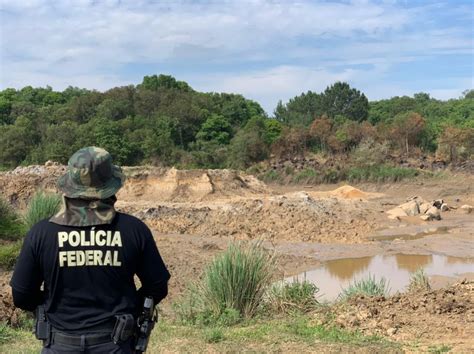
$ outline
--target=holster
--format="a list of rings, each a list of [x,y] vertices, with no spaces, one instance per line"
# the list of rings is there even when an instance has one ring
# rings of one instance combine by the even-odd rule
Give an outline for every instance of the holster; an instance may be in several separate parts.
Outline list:
[[[46,316],[45,307],[44,305],[41,305],[36,308],[35,335],[38,340],[42,340],[45,347],[49,347],[51,340],[51,325],[48,321]]]
[[[127,341],[133,335],[135,331],[136,323],[133,315],[129,314],[116,315],[116,322],[113,330],[111,336],[112,340],[115,344]]]

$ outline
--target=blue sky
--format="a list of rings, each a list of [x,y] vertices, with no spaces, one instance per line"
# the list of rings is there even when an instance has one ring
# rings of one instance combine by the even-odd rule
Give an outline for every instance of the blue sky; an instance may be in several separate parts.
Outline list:
[[[280,98],[284,101],[307,90],[320,91],[335,81],[342,80],[361,90],[372,100],[424,91],[439,99],[458,98],[464,90],[473,88],[474,6],[472,0],[430,1],[361,0],[355,1],[239,1],[83,0],[21,0],[0,0],[0,88],[49,85],[60,91],[69,85],[104,90],[112,87],[139,83],[144,75],[166,73],[188,82],[195,90],[240,93],[259,102],[270,114]]]

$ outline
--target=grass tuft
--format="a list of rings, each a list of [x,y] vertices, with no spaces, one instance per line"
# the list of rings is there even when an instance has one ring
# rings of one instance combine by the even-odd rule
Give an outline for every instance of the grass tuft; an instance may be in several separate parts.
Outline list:
[[[408,289],[409,292],[424,291],[430,290],[431,286],[429,281],[429,277],[425,273],[423,268],[421,268],[411,274]]]
[[[205,270],[201,280],[189,287],[187,292],[179,302],[175,304],[175,311],[183,323],[201,324],[208,325],[218,323],[225,325],[231,325],[243,318],[250,318],[254,316],[258,308],[262,305],[265,292],[270,284],[274,273],[275,261],[274,256],[263,248],[260,242],[252,243],[247,245],[237,242],[230,244],[226,251],[216,257],[213,261]]]
[[[218,343],[224,340],[225,338],[222,328],[218,327],[211,327],[213,328],[208,328],[204,330],[204,340],[208,343]]]
[[[26,212],[24,216],[24,220],[27,228],[30,228],[38,222],[42,220],[50,217],[57,213],[59,210],[61,202],[61,196],[57,194],[47,193],[40,191],[35,194],[30,201]]]
[[[281,282],[273,284],[268,291],[266,299],[266,308],[277,313],[290,313],[297,312],[306,313],[315,309],[318,304],[315,296],[319,291],[318,287],[314,284],[305,280],[301,281],[295,279],[292,283]]]
[[[350,284],[347,288],[343,289],[339,297],[342,300],[361,295],[368,296],[385,296],[389,293],[389,289],[388,282],[384,277],[377,281],[373,275],[373,277],[369,275],[368,277],[363,279],[357,280]]]
[[[4,269],[9,270],[13,269],[14,266],[17,258],[20,252],[22,244],[22,241],[18,241],[13,243],[3,244],[0,247],[0,267]]]
[[[408,168],[396,167],[385,165],[374,165],[370,166],[353,167],[348,170],[347,175],[347,180],[351,182],[395,182],[400,181],[404,179],[413,178],[419,174],[418,170],[412,168]]]
[[[17,240],[22,237],[25,232],[25,228],[23,224],[20,219],[11,206],[4,198],[0,197],[0,240]]]

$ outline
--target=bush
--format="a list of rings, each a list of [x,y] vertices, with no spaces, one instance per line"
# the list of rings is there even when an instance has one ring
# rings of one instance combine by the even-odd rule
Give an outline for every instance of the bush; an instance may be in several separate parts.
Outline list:
[[[430,290],[431,286],[429,281],[429,277],[425,273],[423,268],[418,269],[418,270],[411,274],[410,279],[410,281],[408,287],[408,291],[411,292]]]
[[[408,178],[412,178],[417,176],[419,172],[415,169],[409,168],[394,167],[385,165],[375,165],[371,166],[356,167],[350,168],[347,174],[347,180],[351,182],[359,182],[363,181],[374,182],[396,182]]]
[[[267,296],[267,307],[274,312],[278,312],[290,313],[295,311],[305,313],[314,309],[318,304],[318,303],[315,297],[319,291],[318,287],[314,284],[305,280],[303,281],[295,280],[291,283],[281,282],[274,284],[269,290]]]
[[[209,309],[216,315],[220,315],[227,309],[234,309],[238,311],[241,316],[248,318],[252,317],[260,304],[266,289],[270,284],[273,275],[274,257],[270,254],[262,247],[260,241],[246,246],[240,243],[232,243],[225,252],[214,260],[206,269],[204,273],[202,285],[202,294],[206,300]]]
[[[281,175],[277,171],[273,170],[268,170],[270,171],[265,172],[265,174],[261,177],[263,181],[267,183],[272,182],[281,181],[282,179]]]
[[[303,182],[307,183],[316,182],[318,177],[318,173],[315,169],[311,168],[305,168],[294,176],[293,181],[297,183]]]
[[[17,215],[13,210],[8,202],[4,199],[0,197],[0,240],[16,240],[20,238],[24,232],[24,226],[20,220]]]
[[[369,275],[367,278],[355,281],[345,288],[339,296],[340,299],[347,299],[352,297],[361,295],[368,296],[386,296],[389,292],[389,288],[388,283],[383,276],[378,282],[373,275],[373,277]]]
[[[13,269],[14,266],[21,249],[22,243],[21,241],[19,241],[12,243],[4,244],[0,246],[0,267],[9,270]]]
[[[237,322],[242,318],[250,318],[255,315],[257,309],[263,302],[263,298],[273,276],[275,263],[275,258],[261,246],[260,242],[247,245],[238,242],[230,244],[227,250],[222,254],[216,257],[213,261],[205,270],[202,278],[199,282],[191,284],[181,301],[175,304],[175,310],[180,320],[185,323],[208,325],[212,324],[231,325]]]
[[[27,228],[31,228],[33,225],[42,220],[50,217],[57,213],[59,210],[61,202],[61,197],[57,194],[47,193],[40,191],[35,194],[31,199],[24,217],[25,225],[26,223]]]

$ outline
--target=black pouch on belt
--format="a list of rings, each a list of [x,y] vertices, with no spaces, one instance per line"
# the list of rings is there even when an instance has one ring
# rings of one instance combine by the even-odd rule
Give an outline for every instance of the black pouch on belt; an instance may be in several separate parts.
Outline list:
[[[131,314],[124,314],[116,316],[116,322],[113,330],[111,335],[112,339],[115,344],[128,340],[134,333],[136,324],[134,318]]]

